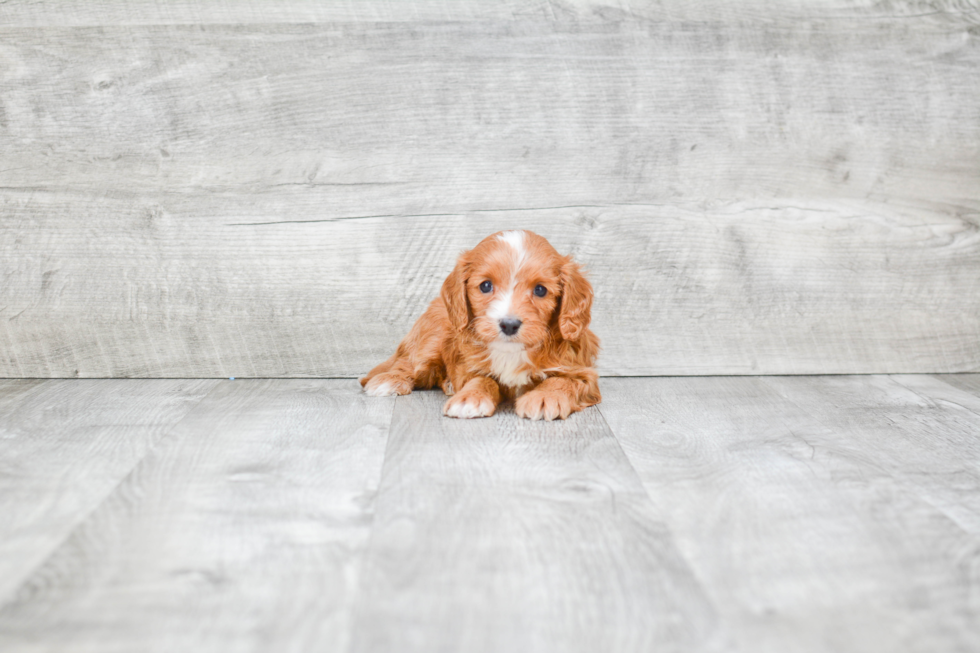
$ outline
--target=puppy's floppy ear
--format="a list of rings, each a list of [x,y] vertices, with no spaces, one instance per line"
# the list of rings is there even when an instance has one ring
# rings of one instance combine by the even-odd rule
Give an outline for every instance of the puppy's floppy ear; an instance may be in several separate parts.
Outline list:
[[[469,273],[470,262],[469,257],[469,250],[460,255],[454,269],[444,282],[441,291],[441,297],[447,310],[450,321],[457,332],[462,331],[468,325],[470,313],[466,289],[466,283]]]
[[[559,328],[564,339],[574,341],[579,339],[591,321],[591,308],[593,297],[593,288],[582,272],[578,264],[569,256],[561,267],[560,278],[562,288],[559,318]]]

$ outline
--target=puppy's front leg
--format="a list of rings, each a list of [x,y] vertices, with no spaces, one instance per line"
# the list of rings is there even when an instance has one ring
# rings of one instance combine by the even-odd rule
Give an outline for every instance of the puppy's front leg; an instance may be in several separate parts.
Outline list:
[[[547,378],[532,390],[518,397],[515,403],[515,411],[518,416],[534,420],[544,420],[565,419],[571,414],[599,402],[601,398],[594,373],[586,375],[579,375],[585,378],[571,378],[563,376],[556,376]]]
[[[493,379],[486,377],[474,377],[465,383],[463,387],[447,400],[443,409],[443,414],[450,417],[465,418],[487,417],[493,415],[501,397],[498,384]]]
[[[440,311],[445,312],[436,299],[416,322],[410,331],[399,345],[394,355],[374,368],[359,382],[369,396],[403,395],[411,393],[414,388],[430,388],[441,384],[445,376],[445,370],[440,353],[440,348],[447,335],[445,319],[440,317]]]

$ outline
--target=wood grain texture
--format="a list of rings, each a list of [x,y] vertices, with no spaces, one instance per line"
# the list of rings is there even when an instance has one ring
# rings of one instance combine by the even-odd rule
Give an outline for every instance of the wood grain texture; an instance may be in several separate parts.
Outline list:
[[[939,22],[970,20],[980,23],[980,9],[974,0],[934,0],[922,1],[890,0],[743,0],[738,3],[715,0],[487,0],[481,2],[446,2],[442,0],[413,0],[409,2],[394,0],[336,0],[326,3],[315,0],[281,0],[271,3],[254,0],[211,0],[204,4],[187,0],[130,0],[124,3],[110,0],[6,0],[0,7],[3,25],[36,27],[171,24],[244,24],[346,22],[400,22],[547,19],[555,21],[621,20],[625,18],[652,20],[703,20],[708,16],[720,21],[753,21],[769,23],[781,20],[851,20],[869,17],[886,17],[924,19]]]
[[[875,2],[732,3],[531,3],[513,20],[516,3],[287,3],[273,10],[268,3],[76,3],[54,13],[47,2],[2,4],[0,130],[4,153],[0,176],[0,376],[353,376],[385,357],[431,298],[457,253],[496,229],[526,226],[541,232],[590,268],[599,293],[594,326],[607,347],[600,363],[605,374],[959,372],[980,370],[980,158],[980,52],[972,2],[888,3]],[[38,27],[29,18],[51,14],[64,25],[106,22],[92,27]]]
[[[968,651],[980,646],[980,608],[975,601],[980,585],[977,563],[980,540],[976,525],[978,415],[953,404],[911,392],[903,383],[929,383],[928,378],[849,377],[604,379],[602,411],[654,501],[665,514],[668,527],[719,612],[719,630],[737,651]]]
[[[977,90],[973,83],[980,54],[968,20],[941,29],[912,20],[881,19],[825,24],[737,25],[711,20],[689,23],[624,20],[574,25],[535,20],[449,24],[263,25],[66,28],[2,28],[5,156],[0,185],[14,188],[106,192],[192,189],[262,191],[318,188],[332,193],[323,210],[333,215],[438,213],[480,208],[526,208],[588,203],[847,198],[890,200],[928,199],[955,205],[980,198],[976,182]]]
[[[43,259],[18,262],[3,293],[10,319],[0,321],[0,375],[9,376],[154,377],[355,376],[390,354],[451,270],[455,255],[495,229],[527,227],[546,236],[562,251],[572,252],[589,267],[596,292],[592,327],[604,341],[599,370],[606,375],[848,372],[976,369],[980,363],[980,293],[955,291],[973,288],[980,277],[980,237],[962,217],[919,210],[892,217],[866,206],[826,205],[821,211],[749,203],[706,212],[694,209],[623,207],[512,211],[412,218],[384,217],[296,224],[240,226],[275,212],[281,198],[157,197],[153,199],[75,201],[72,211],[85,214],[95,233],[117,234],[108,240],[73,235],[57,217],[42,227],[36,206],[51,199],[34,199],[26,210],[9,212],[36,224],[17,238],[29,250],[48,252]],[[127,227],[152,221],[152,236]]]
[[[35,381],[8,381],[0,386],[0,515],[0,605],[14,591],[124,479],[137,464],[214,386],[215,381],[125,380],[105,380],[79,382]]]
[[[611,432],[593,408],[560,423],[528,422],[507,409],[487,420],[454,420],[441,417],[442,393],[422,392],[397,399],[355,619],[351,652],[397,651],[677,651],[710,650],[716,645],[713,610],[673,544]]]
[[[368,534],[393,400],[366,399],[352,381],[224,381],[153,450],[0,609],[0,649],[7,651],[164,651],[187,650],[255,651],[344,650],[349,632],[349,614],[360,554]]]
[[[0,380],[0,583],[0,650],[13,652],[216,651],[623,651],[896,652],[974,651],[980,646],[980,395],[950,383],[971,377],[900,376],[602,379],[603,403],[556,425],[520,421],[507,406],[492,419],[460,421],[440,417],[442,393],[422,392],[400,398],[366,399],[353,381]]]
[[[941,510],[946,518],[962,529],[980,537],[980,437],[980,399],[929,376],[904,375],[893,377],[872,377],[862,382],[849,379],[785,379],[780,382],[780,391],[797,402],[806,402],[816,410],[826,409],[830,416],[824,420],[833,428],[860,429],[873,446],[876,464],[894,476],[907,488],[931,506]]]
[[[949,374],[947,375],[935,375],[941,380],[960,389],[968,392],[976,396],[980,396],[980,375],[974,374]]]

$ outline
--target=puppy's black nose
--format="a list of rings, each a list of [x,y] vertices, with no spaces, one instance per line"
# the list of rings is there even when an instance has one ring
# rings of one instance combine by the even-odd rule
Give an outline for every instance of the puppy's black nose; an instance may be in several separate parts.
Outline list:
[[[522,324],[522,320],[510,318],[506,318],[499,321],[499,325],[502,332],[507,336],[511,336],[517,333]]]

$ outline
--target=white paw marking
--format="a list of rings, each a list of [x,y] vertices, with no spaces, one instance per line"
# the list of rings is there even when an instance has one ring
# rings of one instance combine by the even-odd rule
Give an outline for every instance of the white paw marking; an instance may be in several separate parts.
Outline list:
[[[398,394],[391,382],[387,381],[375,384],[370,381],[365,389],[365,393],[370,396],[376,397],[393,396],[397,396]]]
[[[369,382],[365,389],[365,393],[370,396],[376,397],[389,396],[391,394],[391,384],[386,382],[380,384],[374,385]]]
[[[479,400],[449,401],[443,414],[450,417],[466,419],[485,417],[492,415],[494,411],[494,406],[492,401],[488,398],[484,398]]]

